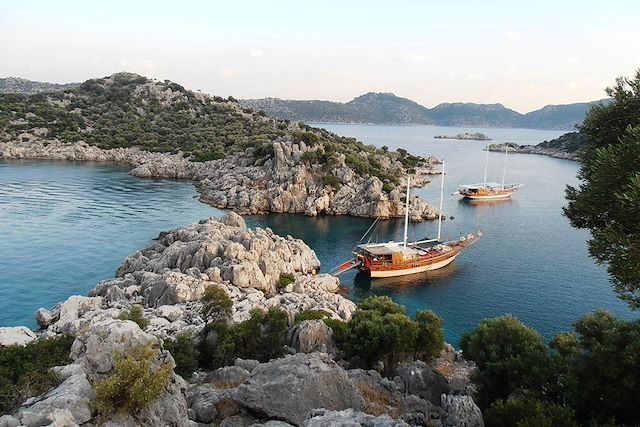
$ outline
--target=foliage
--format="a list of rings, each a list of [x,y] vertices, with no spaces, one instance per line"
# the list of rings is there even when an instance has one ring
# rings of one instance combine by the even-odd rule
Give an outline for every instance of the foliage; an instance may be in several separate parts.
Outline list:
[[[499,400],[493,404],[484,414],[484,419],[486,427],[577,427],[578,425],[574,418],[574,414],[572,410],[564,406],[534,400],[519,398],[513,398],[505,401]]]
[[[585,315],[576,322],[577,341],[567,344],[567,339],[563,340],[566,365],[569,366],[567,375],[571,377],[570,387],[567,391],[567,399],[577,411],[580,420],[594,419],[601,423],[613,419],[624,424],[632,425],[638,421],[637,410],[640,405],[640,396],[637,391],[640,387],[640,320],[630,321],[619,320],[602,310]],[[599,402],[595,406],[592,402]],[[558,345],[557,338],[554,344]],[[567,351],[567,346],[572,351]]]
[[[0,415],[10,413],[15,407],[28,398],[39,395],[57,385],[58,380],[49,370],[53,367],[70,363],[69,353],[74,340],[72,336],[65,335],[51,338],[36,340],[23,347],[18,345],[10,346],[0,346],[0,396]]]
[[[334,188],[335,189],[339,189],[341,185],[340,181],[336,176],[332,175],[326,175],[322,177],[322,182],[324,186],[330,186]]]
[[[201,311],[201,313],[205,319],[210,322],[215,322],[226,321],[231,314],[233,303],[227,293],[221,286],[211,285],[206,288],[201,300],[203,304]]]
[[[415,345],[416,357],[424,361],[428,361],[438,357],[444,345],[444,328],[443,330],[444,321],[431,310],[416,312],[415,320],[418,325],[418,332]]]
[[[544,396],[544,386],[551,374],[550,369],[551,360],[546,346],[540,335],[532,329],[525,326],[513,316],[503,316],[493,319],[483,320],[472,332],[464,334],[461,338],[461,348],[465,356],[475,361],[479,370],[474,374],[473,381],[479,386],[480,392],[478,398],[478,402],[481,408],[487,408],[490,403],[499,399],[506,399],[517,391],[537,397],[540,393]]]
[[[165,349],[170,352],[175,361],[176,365],[175,371],[183,377],[188,378],[198,367],[198,359],[200,354],[191,331],[188,330],[177,335],[175,341],[171,340],[166,340],[164,344]]]
[[[143,308],[139,305],[132,305],[128,312],[122,312],[118,317],[118,319],[123,320],[128,320],[132,321],[138,325],[144,331],[148,325],[149,321],[144,317],[143,312]]]
[[[296,325],[304,321],[309,320],[322,320],[328,318],[328,313],[322,310],[315,310],[311,309],[313,310],[308,310],[301,313],[295,316],[294,325]]]
[[[286,287],[286,286],[295,282],[295,278],[293,274],[291,273],[281,273],[278,280],[276,284],[276,288],[278,289],[282,289]]]
[[[154,366],[153,362],[159,354],[159,350],[153,347],[151,342],[146,344],[131,348],[126,355],[116,351],[114,355],[114,368],[111,374],[106,378],[95,382],[94,386],[96,394],[95,401],[95,406],[98,413],[107,414],[119,411],[132,413],[152,403],[157,399],[168,384],[173,371],[173,365],[165,364],[159,367]]]
[[[349,322],[345,323],[335,320],[328,319],[324,322],[333,329],[335,342],[345,358],[349,360],[351,364],[366,369],[371,369],[380,361],[384,361],[384,373],[389,376],[393,374],[397,366],[401,361],[419,356],[429,360],[441,351],[443,344],[442,320],[431,312],[419,312],[415,320],[410,319],[406,314],[404,307],[393,302],[388,296],[372,296],[367,298],[361,303]]]
[[[590,139],[590,143],[582,156],[582,164],[578,177],[584,181],[576,188],[568,185],[566,193],[569,204],[564,211],[574,227],[590,229],[593,237],[589,242],[589,252],[599,263],[607,263],[615,292],[634,309],[640,309],[640,277],[637,273],[640,269],[640,223],[637,219],[640,215],[640,69],[633,79],[619,78],[613,87],[607,89],[607,93],[614,99],[610,104],[593,106],[588,112],[580,131]]]
[[[285,353],[283,347],[288,324],[288,317],[285,311],[277,307],[274,307],[265,312],[258,309],[252,310],[250,319],[243,322],[231,325],[225,322],[220,322],[209,324],[206,332],[213,331],[217,336],[214,344],[204,341],[201,353],[201,365],[212,368],[229,365],[238,357],[255,359],[264,362],[280,356]]]

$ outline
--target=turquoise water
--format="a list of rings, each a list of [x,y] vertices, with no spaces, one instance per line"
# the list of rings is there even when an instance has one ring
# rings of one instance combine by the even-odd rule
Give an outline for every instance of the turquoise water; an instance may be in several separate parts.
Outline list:
[[[0,326],[25,325],[36,328],[34,313],[40,307],[49,307],[73,294],[85,295],[99,281],[113,276],[117,268],[126,256],[144,246],[161,231],[197,221],[219,211],[197,201],[195,187],[189,182],[141,179],[130,176],[124,168],[99,164],[34,161],[0,161]]]
[[[510,155],[507,182],[522,182],[526,185],[508,201],[470,205],[454,196],[445,197],[445,210],[456,219],[444,221],[443,236],[453,238],[481,228],[485,236],[447,268],[425,274],[397,279],[366,279],[350,273],[340,277],[348,296],[357,301],[370,294],[386,294],[407,307],[411,314],[420,309],[434,309],[445,321],[446,339],[456,344],[461,333],[474,327],[483,318],[512,313],[547,337],[571,327],[571,323],[584,313],[603,307],[624,318],[638,318],[613,293],[604,267],[596,265],[587,255],[588,232],[573,229],[561,214],[565,184],[575,184],[578,163],[532,155]],[[129,176],[124,168],[87,163],[0,161],[0,326],[24,324],[34,327],[33,315],[39,306],[49,307],[73,294],[85,294],[99,281],[112,276],[124,257],[145,245],[161,231],[190,223],[221,212],[196,201],[194,186],[188,182],[140,179]],[[446,191],[449,195],[459,184],[481,181],[484,168],[483,142],[470,141],[433,140],[434,135],[479,130],[422,126],[320,125],[335,132],[394,150],[400,146],[418,154],[444,157],[447,162]],[[361,218],[272,214],[246,218],[249,226],[268,226],[278,233],[302,238],[317,252],[325,271],[349,258],[352,248],[373,221]],[[511,129],[481,129],[497,142],[535,143],[558,136],[561,132]],[[402,238],[401,221],[384,221],[374,231],[379,241]],[[489,180],[501,180],[503,155],[490,152]],[[415,239],[435,233],[436,222],[412,225],[408,234]],[[439,181],[413,191],[437,204]]]
[[[481,319],[510,313],[537,330],[547,339],[571,327],[572,322],[585,313],[602,307],[624,318],[638,318],[612,292],[604,266],[597,266],[587,254],[588,232],[573,229],[560,212],[565,203],[563,190],[567,184],[576,184],[577,162],[532,155],[515,154],[508,157],[507,182],[526,183],[511,199],[505,201],[468,203],[456,196],[449,196],[459,185],[481,181],[485,162],[484,143],[477,141],[433,140],[434,135],[481,131],[498,142],[512,141],[521,144],[536,143],[559,136],[562,132],[514,129],[444,128],[425,126],[331,125],[317,125],[342,135],[351,136],[378,146],[387,145],[392,151],[401,146],[417,154],[438,156],[446,160],[445,210],[456,219],[443,221],[443,237],[453,238],[480,229],[484,234],[481,240],[446,268],[425,274],[392,279],[369,279],[346,273],[341,279],[351,298],[357,301],[370,294],[387,295],[408,308],[411,314],[420,309],[432,309],[444,319],[446,336],[450,342],[457,343],[461,333],[474,327]],[[267,224],[280,233],[302,238],[315,249],[326,270],[348,259],[353,246],[372,223],[370,219],[323,217],[315,219],[289,214],[250,218],[253,224]],[[402,221],[387,221],[376,228],[379,241],[402,238]],[[501,181],[504,154],[490,153],[488,180]],[[410,225],[409,236],[414,239],[435,235],[437,223]],[[414,192],[437,204],[439,199],[439,177],[434,177],[434,182]]]

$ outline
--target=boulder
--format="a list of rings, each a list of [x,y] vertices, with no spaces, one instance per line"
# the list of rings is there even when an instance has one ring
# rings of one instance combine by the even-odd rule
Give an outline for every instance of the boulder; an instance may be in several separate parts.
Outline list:
[[[207,375],[205,380],[210,383],[214,387],[223,389],[236,387],[246,381],[250,374],[250,372],[238,366],[226,366],[217,369]]]
[[[324,409],[324,408],[311,411],[308,417],[304,422],[304,427],[327,427],[331,426],[358,427],[409,427],[409,424],[401,420],[396,420],[385,414],[378,416],[370,415],[350,408],[341,411]]]
[[[287,344],[298,352],[309,353],[318,351],[328,353],[335,350],[333,342],[333,330],[325,324],[322,320],[308,320],[300,323],[289,330],[287,338]]]
[[[0,346],[9,346],[16,345],[25,346],[29,343],[36,339],[36,334],[28,328],[24,326],[17,326],[15,327],[0,327]]]
[[[256,367],[245,382],[234,390],[233,397],[240,405],[254,412],[291,423],[295,425],[301,425],[311,409],[324,407],[338,409],[361,408],[363,403],[358,392],[348,379],[346,372],[324,353],[315,353],[307,354],[299,353],[265,363]]]
[[[441,401],[440,395],[451,393],[451,388],[446,378],[441,374],[420,360],[412,363],[406,364],[399,366],[396,372],[404,385],[406,392],[420,397],[430,402],[435,405],[440,405]]]
[[[458,395],[442,395],[441,400],[441,404],[444,415],[442,421],[443,427],[484,427],[484,424],[481,411],[470,396]]]

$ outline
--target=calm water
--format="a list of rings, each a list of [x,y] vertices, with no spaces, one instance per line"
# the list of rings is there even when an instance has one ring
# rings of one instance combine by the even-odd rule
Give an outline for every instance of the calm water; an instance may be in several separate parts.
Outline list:
[[[565,184],[574,184],[578,163],[532,155],[510,155],[507,181],[527,184],[511,200],[489,204],[468,204],[451,195],[445,198],[445,210],[456,218],[443,222],[444,236],[453,238],[481,228],[484,238],[447,268],[412,278],[367,280],[350,273],[340,278],[354,301],[371,294],[384,294],[407,306],[410,314],[420,309],[432,309],[444,318],[447,339],[456,344],[461,333],[474,327],[483,318],[512,313],[547,337],[570,327],[571,323],[583,313],[603,307],[625,318],[637,317],[612,293],[604,267],[597,266],[587,255],[586,244],[588,233],[572,229],[561,213]],[[0,162],[0,326],[24,324],[34,327],[33,314],[39,306],[51,306],[72,294],[85,294],[100,280],[111,277],[124,258],[147,243],[160,232],[221,212],[197,202],[192,183],[164,180],[147,180],[130,177],[124,169],[111,166],[52,162]],[[481,181],[484,167],[483,142],[432,139],[435,134],[453,134],[474,129],[419,126],[319,125],[340,134],[354,137],[378,146],[387,145],[392,151],[401,146],[416,154],[441,156],[447,161],[446,194],[453,192],[459,184]],[[325,271],[349,258],[353,246],[371,224],[371,219],[340,217],[309,218],[302,215],[273,215],[247,217],[249,226],[269,226],[277,232],[304,239],[317,252]],[[480,129],[496,142],[536,143],[557,136],[562,132],[512,129]],[[398,221],[382,222],[374,232],[380,241],[401,238],[402,224]],[[503,155],[490,152],[489,180],[501,180]],[[410,236],[417,239],[435,233],[436,222],[410,226]],[[439,181],[413,192],[437,204]]]
[[[480,229],[485,233],[482,239],[447,268],[417,276],[394,279],[363,279],[351,273],[340,278],[349,289],[351,298],[358,300],[370,294],[388,295],[408,308],[410,314],[420,309],[432,309],[444,318],[447,339],[456,344],[461,333],[472,328],[484,318],[511,313],[539,331],[548,339],[556,333],[570,328],[573,321],[586,312],[602,307],[622,317],[637,318],[613,293],[604,267],[596,265],[588,256],[586,244],[590,234],[570,227],[568,220],[561,215],[561,208],[565,205],[564,190],[566,184],[575,184],[578,163],[541,156],[516,154],[508,157],[507,182],[526,183],[509,201],[468,203],[455,196],[445,196],[445,210],[456,219],[443,222],[443,236],[452,238]],[[392,150],[401,147],[422,155],[434,155],[446,159],[445,195],[450,195],[460,184],[481,182],[485,164],[484,141],[433,140],[434,135],[479,131],[475,128],[444,128],[424,126],[317,125],[342,135],[351,136],[378,146],[386,145]],[[372,223],[369,219],[324,217],[313,219],[302,216],[272,216],[251,218],[253,224],[268,224],[276,231],[302,238],[315,249],[326,270],[348,259],[353,246]],[[563,132],[513,129],[479,129],[496,142],[536,143],[558,136]],[[379,241],[402,238],[402,222],[389,221],[376,228]],[[490,153],[488,180],[501,181],[504,154]],[[414,239],[435,235],[437,224],[432,222],[411,226],[409,234]],[[439,199],[439,177],[434,177],[434,182],[414,192],[437,204]]]
[[[0,326],[25,325],[35,328],[34,313],[40,306],[49,307],[73,294],[85,295],[99,281],[113,276],[116,269],[127,255],[144,246],[161,231],[197,221],[218,211],[197,201],[195,188],[190,182],[139,179],[128,175],[126,169],[96,164],[62,162],[0,161]]]

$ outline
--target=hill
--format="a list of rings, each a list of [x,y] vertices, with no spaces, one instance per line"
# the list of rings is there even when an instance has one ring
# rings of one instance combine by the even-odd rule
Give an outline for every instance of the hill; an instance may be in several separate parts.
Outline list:
[[[241,106],[231,98],[227,99],[194,92],[168,80],[161,82],[130,73],[118,73],[108,77],[89,80],[74,88],[62,91],[36,94],[0,94],[0,157],[109,161],[128,163],[137,176],[191,179],[195,181],[202,199],[217,207],[235,209],[245,213],[280,212],[366,216],[387,218],[403,216],[404,209],[399,190],[404,176],[411,170],[415,177],[413,185],[425,185],[433,162],[402,151],[390,152],[301,123],[274,119]],[[435,211],[423,201],[411,205],[413,220],[434,219]]]
[[[81,83],[54,84],[56,83],[39,82],[15,77],[9,77],[7,78],[0,78],[0,93],[10,93],[33,94],[46,92],[61,91],[77,87]]]
[[[273,98],[239,100],[241,104],[280,119],[300,120],[311,122],[398,124],[410,124],[471,127],[493,127],[573,130],[576,125],[581,123],[588,108],[595,103],[607,102],[607,100],[563,105],[549,105],[526,114],[522,114],[499,104],[453,103],[443,103],[432,108],[428,108],[406,98],[399,97],[391,93],[376,93],[370,92],[345,103],[315,100],[309,101],[300,100],[296,101]]]

